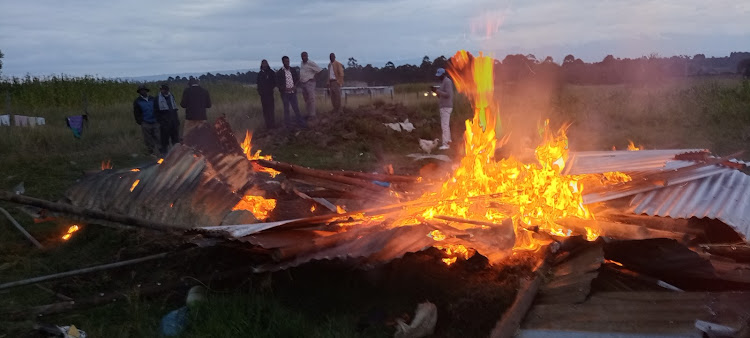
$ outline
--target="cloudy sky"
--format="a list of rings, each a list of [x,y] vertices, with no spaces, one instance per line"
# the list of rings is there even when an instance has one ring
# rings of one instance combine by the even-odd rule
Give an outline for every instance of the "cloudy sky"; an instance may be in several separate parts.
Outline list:
[[[299,63],[299,53],[306,49],[318,63],[327,64],[327,54],[334,51],[342,62],[353,56],[362,64],[370,63],[379,67],[391,59],[394,63],[415,62],[423,56],[453,55],[458,49],[483,50],[500,58],[509,53],[535,54],[540,59],[550,54],[557,62],[569,53],[588,61],[598,61],[609,53],[619,57],[637,57],[654,53],[664,56],[704,53],[708,56],[724,56],[733,51],[750,51],[750,0],[581,0],[577,1],[505,0],[381,0],[311,0],[303,1],[209,0],[154,1],[132,0],[0,0],[0,49],[4,54],[2,74],[6,76],[60,74],[123,77],[257,68],[261,59],[266,58],[277,66],[282,55],[289,55],[294,63]]]

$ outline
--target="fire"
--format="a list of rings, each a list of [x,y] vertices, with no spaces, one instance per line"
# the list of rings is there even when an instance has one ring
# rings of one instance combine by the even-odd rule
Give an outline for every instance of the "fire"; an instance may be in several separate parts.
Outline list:
[[[430,236],[433,240],[437,241],[441,241],[446,239],[446,237],[441,231],[437,230],[432,230],[428,235],[429,238]]]
[[[252,133],[246,130],[246,137],[241,145],[242,149],[248,160],[254,161],[259,159],[268,160],[272,160],[272,155],[261,155],[261,150],[258,150],[254,153],[252,153]],[[273,177],[281,173],[273,169],[257,165],[253,162],[253,169],[256,171],[265,172],[269,174]]]
[[[66,241],[70,239],[72,236],[72,234],[80,229],[78,225],[73,225],[68,228],[67,233],[62,236],[62,239]]]
[[[161,158],[157,161],[157,164],[162,164],[164,160],[165,159]]]
[[[343,214],[347,212],[345,208],[341,206],[337,205],[336,206],[336,212],[339,214]]]
[[[535,238],[533,232],[542,232],[559,236],[571,236],[572,231],[556,224],[557,220],[568,217],[591,219],[592,215],[583,204],[583,185],[581,181],[586,175],[562,175],[568,156],[568,141],[565,126],[553,133],[548,119],[540,128],[541,144],[535,148],[536,163],[524,163],[513,157],[498,160],[494,158],[497,139],[495,130],[498,123],[499,104],[495,99],[493,71],[494,59],[484,56],[473,57],[465,51],[460,51],[452,59],[448,71],[458,91],[468,96],[474,109],[473,119],[467,120],[464,141],[465,155],[449,180],[444,183],[439,191],[426,193],[420,199],[434,206],[422,211],[411,210],[412,215],[406,215],[395,224],[406,225],[419,218],[431,219],[437,216],[448,216],[499,224],[507,218],[513,221],[516,238],[515,249],[535,250],[548,241]],[[590,241],[599,236],[597,229],[587,228],[584,236]]]
[[[314,205],[312,205],[310,209],[310,211],[311,213],[316,211],[316,206]]]
[[[643,149],[643,146],[641,145],[638,147],[635,146],[633,141],[631,140],[629,140],[629,143],[627,149],[629,151],[638,151]]]
[[[249,195],[245,195],[233,208],[232,210],[245,210],[249,211],[254,215],[256,219],[260,220],[264,220],[268,218],[269,213],[276,207],[276,199],[266,199],[261,196]]]
[[[135,187],[139,184],[140,180],[141,179],[136,179],[133,183],[130,189],[130,192],[134,191]]]
[[[103,170],[112,169],[113,167],[111,161],[112,160],[105,160],[101,162],[101,170]]]
[[[441,259],[446,265],[450,265],[456,262],[458,257],[460,257],[465,260],[470,259],[470,253],[468,249],[464,246],[460,244],[456,245],[452,244],[445,245],[435,246],[437,249],[444,250],[446,254],[453,257],[445,258]]]
[[[138,172],[141,170],[139,168],[135,168],[130,170],[132,172]]]

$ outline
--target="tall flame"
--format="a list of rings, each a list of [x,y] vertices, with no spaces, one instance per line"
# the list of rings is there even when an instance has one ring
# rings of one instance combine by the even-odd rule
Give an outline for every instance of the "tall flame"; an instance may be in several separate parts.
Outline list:
[[[246,135],[241,147],[248,160],[254,161],[259,159],[268,160],[272,160],[272,155],[261,155],[261,150],[258,150],[254,153],[252,153],[252,133],[246,130]],[[254,171],[265,172],[269,174],[274,177],[280,173],[276,170],[258,165],[254,162],[252,162]]]
[[[534,238],[531,229],[559,236],[568,236],[572,233],[555,222],[564,217],[592,218],[590,212],[583,204],[583,186],[579,181],[584,177],[562,175],[568,155],[568,144],[564,126],[555,134],[550,129],[549,121],[545,121],[540,131],[543,143],[534,150],[537,163],[525,164],[512,157],[499,160],[494,159],[497,139],[495,129],[498,122],[499,103],[495,100],[493,71],[494,59],[481,55],[474,57],[465,51],[460,51],[452,58],[448,73],[454,81],[457,90],[468,96],[474,109],[474,118],[465,122],[464,148],[465,155],[450,179],[444,183],[439,191],[424,194],[421,199],[433,201],[433,206],[422,212],[421,217],[428,219],[441,215],[458,217],[466,219],[482,219],[498,224],[509,217],[513,221],[516,238],[515,249],[538,249],[543,242]],[[586,239],[593,240],[599,235],[597,229],[586,229]],[[397,223],[403,225],[409,222],[404,219]]]

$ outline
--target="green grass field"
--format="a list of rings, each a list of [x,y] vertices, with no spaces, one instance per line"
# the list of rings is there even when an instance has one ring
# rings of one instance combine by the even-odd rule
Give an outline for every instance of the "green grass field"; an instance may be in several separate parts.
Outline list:
[[[572,150],[602,150],[625,147],[629,139],[647,148],[709,148],[720,156],[744,150],[743,160],[750,158],[750,84],[737,79],[691,79],[687,81],[643,86],[552,86],[518,83],[497,88],[501,104],[502,132],[520,138],[533,133],[540,120],[549,117],[554,125],[571,124],[568,133]],[[136,96],[136,84],[88,78],[52,78],[45,81],[29,80],[0,86],[0,99],[10,95],[10,112],[5,104],[0,105],[0,115],[9,113],[45,117],[48,125],[32,128],[0,127],[0,189],[10,189],[23,181],[28,196],[55,200],[87,170],[98,169],[103,160],[110,160],[116,169],[147,162],[139,129],[132,117],[132,101]],[[279,301],[280,297],[246,285],[243,289],[212,294],[211,301],[200,308],[185,337],[266,337],[309,336],[313,337],[388,336],[383,330],[356,331],[358,299],[337,300],[345,310],[319,314],[298,308],[293,302]],[[0,224],[0,283],[158,252],[162,244],[140,232],[88,226],[66,243],[59,239],[71,221],[35,224],[12,204],[0,203],[46,247],[43,251],[35,249],[3,217]],[[317,145],[313,140],[291,138],[284,142],[267,138],[258,144],[263,151],[281,160],[320,168],[369,169],[376,165],[373,143],[383,143],[385,150],[397,156],[418,150],[417,144],[400,144],[399,138],[379,129],[378,123],[365,121],[352,127],[357,133],[355,139],[328,146]],[[160,317],[181,305],[184,300],[184,289],[145,299],[136,294],[125,302],[38,319],[45,322],[63,325],[76,324],[95,337],[157,336]],[[253,87],[235,83],[204,83],[214,101],[209,120],[225,114],[238,136],[246,130],[263,129],[259,99]],[[145,274],[156,280],[175,278],[176,266],[166,264],[139,267],[129,274],[105,272],[42,285],[74,297],[94,294],[120,288],[132,288],[132,281]],[[436,100],[421,94],[430,84],[397,86],[393,100],[414,111],[423,126],[414,137],[439,138]],[[34,286],[0,291],[0,310],[56,302],[55,297]],[[64,116],[82,114],[85,106],[91,119],[82,138],[76,139],[65,125]],[[9,332],[8,336],[25,335],[31,327],[32,318],[21,321],[0,320],[0,332]],[[471,115],[468,99],[457,98],[452,124],[459,133],[464,119]],[[391,98],[349,98],[347,108],[355,110],[389,102]],[[317,109],[325,113],[331,109],[330,103],[319,99]],[[178,101],[184,87],[173,83],[173,90]],[[277,97],[277,121],[281,118],[281,103]],[[150,83],[154,95],[159,84]]]

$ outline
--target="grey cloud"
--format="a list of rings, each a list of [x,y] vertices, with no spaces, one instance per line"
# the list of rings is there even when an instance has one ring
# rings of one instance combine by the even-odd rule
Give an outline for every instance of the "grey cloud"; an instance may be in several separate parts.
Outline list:
[[[678,0],[580,1],[573,4],[547,1],[468,1],[436,0],[426,2],[407,0],[368,1],[331,0],[268,2],[233,0],[187,0],[158,3],[142,0],[105,2],[84,0],[66,1],[64,8],[59,1],[39,0],[4,4],[0,17],[0,48],[5,54],[3,75],[64,73],[78,75],[127,76],[256,68],[261,59],[267,59],[275,66],[282,55],[289,55],[294,63],[299,62],[299,52],[306,49],[317,62],[326,64],[328,53],[334,51],[342,62],[352,55],[361,62],[380,66],[387,60],[417,59],[424,55],[452,55],[457,49],[486,50],[498,54],[513,52],[553,55],[557,59],[569,53],[595,59],[607,54],[638,56],[654,52],[665,54],[703,52],[707,54],[720,54],[747,46],[750,4],[725,0],[712,1]]]

